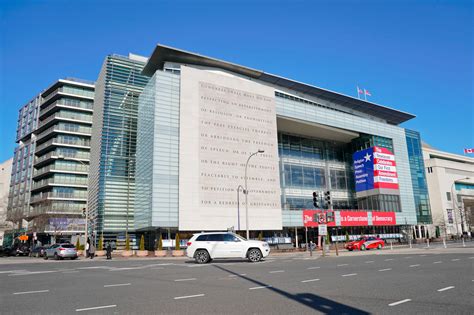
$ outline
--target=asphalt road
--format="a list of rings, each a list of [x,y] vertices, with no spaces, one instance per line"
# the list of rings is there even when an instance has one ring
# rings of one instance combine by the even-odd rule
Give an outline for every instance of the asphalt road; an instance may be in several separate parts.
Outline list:
[[[97,261],[53,261],[31,264],[0,264],[0,314],[9,314],[225,314],[411,314],[472,314],[474,310],[474,251],[472,247],[458,252],[428,251],[399,252],[395,253],[372,251],[344,256],[316,257],[288,256],[271,257],[260,263],[222,260],[205,265],[196,265],[193,261],[164,259]]]

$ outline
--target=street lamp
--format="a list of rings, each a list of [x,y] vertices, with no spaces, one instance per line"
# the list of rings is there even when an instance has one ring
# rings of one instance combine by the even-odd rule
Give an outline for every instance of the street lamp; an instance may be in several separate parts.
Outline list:
[[[246,216],[246,236],[248,240],[249,238],[249,231],[248,212],[248,194],[247,175],[247,170],[250,159],[254,156],[260,153],[264,153],[264,150],[260,150],[260,148],[258,151],[253,153],[248,157],[245,168],[245,196]]]
[[[240,203],[239,199],[240,195],[240,191],[241,189],[244,193],[245,195],[245,190],[242,185],[239,185],[237,188],[237,203],[238,225],[237,231],[240,231]]]
[[[86,207],[83,209],[85,213],[85,243],[87,243],[88,237],[88,229],[89,213],[87,205],[87,199],[86,202]],[[83,165],[86,166],[88,165],[79,159],[74,158],[66,157],[63,155],[58,155],[57,158],[59,160],[65,160],[78,162]],[[84,255],[87,259],[87,253],[88,252],[84,251]]]
[[[456,216],[456,205],[457,201],[455,200],[457,196],[455,196],[454,191],[454,186],[457,181],[470,180],[470,177],[465,177],[463,178],[454,180],[451,186],[451,196],[452,200],[454,217],[456,221],[456,229],[458,237],[459,235],[459,231]],[[459,209],[460,216],[461,222],[461,232],[464,233],[463,216],[461,209]]]

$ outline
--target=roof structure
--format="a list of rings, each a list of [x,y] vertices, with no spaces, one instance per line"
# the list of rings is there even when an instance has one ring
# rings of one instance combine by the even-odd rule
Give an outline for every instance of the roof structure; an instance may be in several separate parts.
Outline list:
[[[307,84],[243,66],[236,64],[167,46],[158,44],[151,55],[142,72],[143,75],[151,76],[158,70],[162,70],[165,62],[172,62],[186,64],[190,64],[218,68],[239,74],[303,93],[331,101],[336,103],[349,109],[364,113],[381,118],[391,124],[397,125],[416,117],[415,115],[363,100]]]

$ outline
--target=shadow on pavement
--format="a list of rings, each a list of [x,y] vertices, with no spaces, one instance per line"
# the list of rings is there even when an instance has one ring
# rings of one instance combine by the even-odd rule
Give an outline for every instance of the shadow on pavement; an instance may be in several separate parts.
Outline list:
[[[316,311],[318,311],[324,314],[356,314],[360,315],[364,314],[371,314],[367,312],[344,304],[342,304],[322,297],[311,293],[293,294],[277,288],[271,286],[266,288],[266,289],[274,292],[294,301],[304,305]],[[225,268],[217,265],[212,265],[221,270],[237,276],[241,278],[245,279],[260,286],[268,286],[268,284],[261,282],[239,274]]]

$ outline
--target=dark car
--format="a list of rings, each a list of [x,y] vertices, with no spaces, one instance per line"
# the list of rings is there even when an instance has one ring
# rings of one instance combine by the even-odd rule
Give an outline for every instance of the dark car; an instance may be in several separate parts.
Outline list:
[[[37,246],[31,251],[30,256],[38,258],[39,257],[43,257],[44,255],[44,253],[47,247],[41,246]]]
[[[10,256],[11,249],[10,247],[6,247],[0,246],[0,257],[6,257]]]

